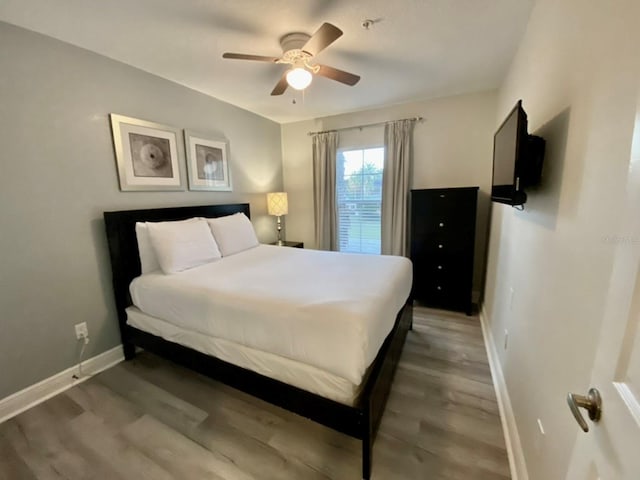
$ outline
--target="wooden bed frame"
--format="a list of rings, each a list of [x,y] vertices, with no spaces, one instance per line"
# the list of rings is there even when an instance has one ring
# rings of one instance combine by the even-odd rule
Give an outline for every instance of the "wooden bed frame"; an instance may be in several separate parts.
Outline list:
[[[141,221],[166,221],[179,220],[198,216],[213,218],[241,212],[249,216],[249,204],[228,204],[222,205],[196,206],[108,212],[104,212],[104,216],[112,266],[114,291],[124,353],[127,360],[134,358],[135,348],[139,347],[247,393],[336,430],[362,440],[362,478],[369,480],[371,471],[372,448],[407,332],[412,326],[412,306],[409,300],[398,314],[393,329],[386,339],[372,365],[368,377],[357,402],[354,406],[348,406],[242,368],[164,339],[127,325],[126,308],[132,304],[129,291],[129,283],[141,273],[135,228],[135,223]]]

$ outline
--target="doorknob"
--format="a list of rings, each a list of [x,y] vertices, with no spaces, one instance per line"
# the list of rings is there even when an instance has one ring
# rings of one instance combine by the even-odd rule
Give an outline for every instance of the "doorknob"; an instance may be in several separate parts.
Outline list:
[[[574,417],[584,432],[589,432],[589,427],[579,410],[579,407],[587,410],[589,414],[589,418],[594,422],[598,422],[601,416],[602,410],[602,402],[600,394],[598,390],[594,388],[591,388],[586,396],[579,395],[571,393],[567,394],[567,402]]]

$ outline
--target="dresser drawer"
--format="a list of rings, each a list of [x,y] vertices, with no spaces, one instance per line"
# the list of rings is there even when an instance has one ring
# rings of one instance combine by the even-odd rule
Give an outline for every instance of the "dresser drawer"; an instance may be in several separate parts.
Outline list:
[[[432,235],[424,239],[420,246],[416,246],[416,251],[422,251],[428,256],[450,256],[464,253],[473,247],[473,237],[470,235],[458,235],[454,236],[436,235]]]
[[[428,306],[438,308],[442,308],[458,310],[468,310],[470,299],[467,293],[469,286],[465,284],[466,279],[454,278],[431,278],[415,288],[414,294],[414,298]]]
[[[412,191],[412,215],[417,219],[428,222],[430,221],[437,222],[446,220],[451,221],[464,216],[462,224],[467,224],[471,214],[475,215],[476,204],[477,200],[477,189],[473,188],[468,189],[447,189]]]
[[[448,277],[456,278],[469,275],[470,267],[469,256],[466,254],[459,256],[451,256],[429,257],[419,264],[419,274],[416,267],[416,273],[422,278],[439,278]]]
[[[471,232],[471,229],[475,226],[475,222],[470,219],[470,214],[452,213],[447,215],[427,210],[416,214],[414,228],[414,234],[419,236],[436,234],[451,235],[456,235],[462,233]]]

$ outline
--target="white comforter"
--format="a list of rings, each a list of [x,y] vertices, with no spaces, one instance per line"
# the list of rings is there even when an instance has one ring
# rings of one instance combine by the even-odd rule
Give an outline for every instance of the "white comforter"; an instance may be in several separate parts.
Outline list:
[[[135,279],[130,288],[134,305],[144,312],[184,328],[272,353],[317,367],[344,378],[358,386],[394,323],[396,315],[408,297],[412,281],[411,261],[403,257],[361,255],[261,245],[254,248],[184,272],[168,275],[157,272],[145,274]]]

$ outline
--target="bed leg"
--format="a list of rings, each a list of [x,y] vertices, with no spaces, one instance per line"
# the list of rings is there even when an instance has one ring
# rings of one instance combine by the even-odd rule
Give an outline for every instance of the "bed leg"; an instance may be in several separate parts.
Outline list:
[[[363,412],[362,423],[362,480],[370,480],[372,465],[372,452],[374,437],[374,415],[372,412],[372,398],[368,399]]]
[[[136,355],[136,351],[135,346],[133,343],[125,342],[123,342],[123,348],[125,359],[126,360],[130,360],[134,359]]]
[[[411,310],[409,314],[410,316],[408,328],[407,330],[410,331],[414,330],[413,329],[413,308],[411,305]]]
[[[371,436],[367,434],[362,441],[362,480],[370,480],[371,473],[372,453]]]

